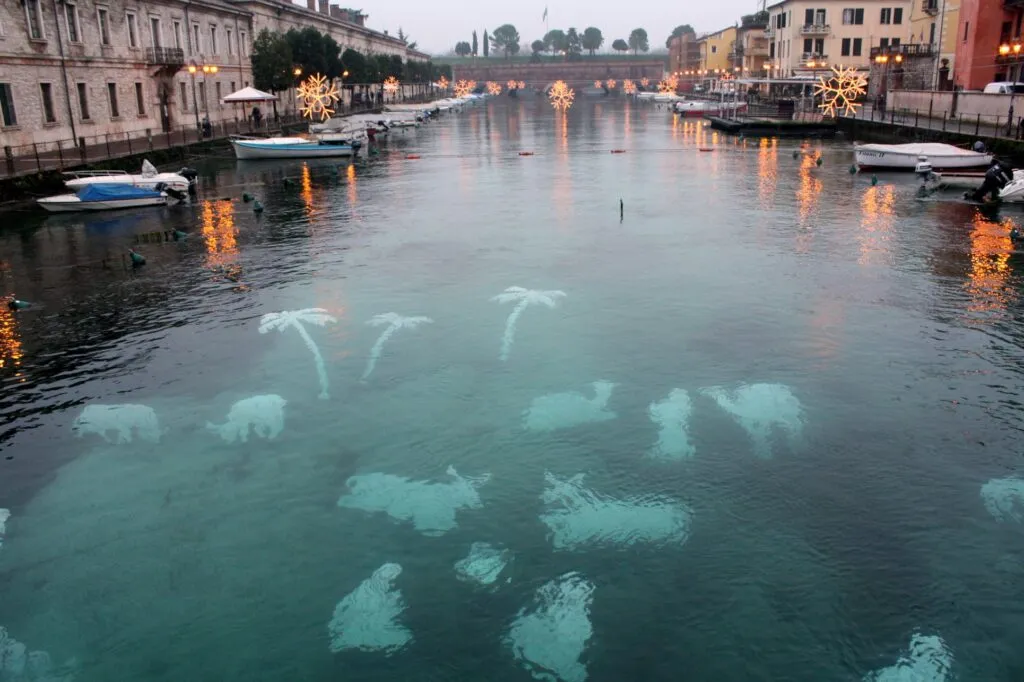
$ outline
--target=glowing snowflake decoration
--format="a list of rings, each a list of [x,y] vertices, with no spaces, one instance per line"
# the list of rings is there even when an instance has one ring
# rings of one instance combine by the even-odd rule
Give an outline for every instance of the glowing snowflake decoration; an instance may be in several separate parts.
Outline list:
[[[608,79],[605,84],[606,86],[609,90],[614,89],[615,89],[617,85],[617,81],[614,79]]]
[[[390,76],[385,79],[383,83],[383,87],[384,91],[390,94],[394,94],[397,93],[400,87],[400,83],[398,79],[394,76]]]
[[[517,89],[525,89],[526,85],[524,81],[520,80],[518,83]]]
[[[557,110],[565,111],[572,106],[574,99],[574,90],[568,87],[565,81],[560,80],[555,82],[550,91],[549,96],[550,101],[553,107]]]
[[[499,95],[502,91],[502,86],[498,83],[488,81],[486,87],[488,94],[494,96]]]
[[[674,76],[670,76],[659,82],[658,87],[659,92],[666,94],[675,94],[678,84],[678,79]]]
[[[340,96],[336,86],[325,77],[319,74],[313,74],[305,81],[300,84],[297,89],[297,99],[301,100],[300,110],[305,117],[312,119],[318,115],[321,121],[327,121],[335,112],[333,106],[339,101]]]
[[[475,81],[460,80],[455,83],[454,90],[456,97],[465,97],[477,86]]]
[[[444,90],[448,88],[449,82],[447,78],[443,76],[441,76],[436,83],[438,87]]]
[[[637,89],[635,83],[629,79],[624,80],[622,85],[624,93],[629,94],[635,94]]]
[[[641,79],[641,84],[644,88],[645,87],[649,86],[650,83],[649,78],[645,77]]]
[[[866,94],[867,79],[853,67],[832,66],[832,74],[829,78],[819,77],[819,82],[815,85],[814,96],[822,96],[822,103],[818,105],[825,116],[835,117],[840,110],[846,115],[855,114],[861,104],[856,102],[857,98]]]
[[[506,85],[506,87],[510,90],[514,90],[518,89],[518,81],[514,80],[509,80]]]
[[[602,80],[595,80],[594,83],[594,87],[597,88],[603,88],[604,84]]]

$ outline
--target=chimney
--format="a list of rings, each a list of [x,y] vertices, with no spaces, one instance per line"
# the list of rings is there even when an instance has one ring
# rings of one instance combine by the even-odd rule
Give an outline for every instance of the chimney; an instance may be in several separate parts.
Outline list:
[[[330,14],[332,18],[339,19],[344,19],[343,13],[341,7],[337,5],[330,5]]]
[[[312,11],[316,11],[316,0],[307,0],[307,9],[311,10]]]
[[[319,0],[319,12],[325,15],[329,15],[329,5],[328,0]]]

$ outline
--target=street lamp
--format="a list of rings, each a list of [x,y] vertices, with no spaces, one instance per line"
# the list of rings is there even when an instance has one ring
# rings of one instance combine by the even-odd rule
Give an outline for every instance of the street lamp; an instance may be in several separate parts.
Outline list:
[[[192,60],[188,66],[188,71],[191,77],[195,120],[197,130],[200,129],[198,102],[196,94],[196,83],[195,81],[196,73],[201,70],[206,75],[216,74],[219,69],[217,65],[205,65],[199,66]],[[206,108],[208,112],[208,103]]]

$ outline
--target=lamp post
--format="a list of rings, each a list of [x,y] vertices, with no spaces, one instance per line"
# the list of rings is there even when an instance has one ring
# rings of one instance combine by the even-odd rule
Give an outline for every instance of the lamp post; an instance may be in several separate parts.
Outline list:
[[[1007,127],[1006,133],[1008,137],[1013,136],[1014,101],[1016,82],[1019,78],[1021,74],[1014,75],[1012,65],[1008,70],[1007,78],[1012,81],[1010,89],[1011,96],[1009,105]],[[1022,43],[1018,40],[1011,45],[1008,43],[1001,44],[998,49],[998,53],[1001,58],[1007,58],[1012,54],[1013,58],[1018,60],[1018,66],[1022,48]]]
[[[889,54],[878,54],[874,59],[875,63],[879,65],[882,69],[882,79],[879,94],[880,101],[884,102],[887,94],[888,78],[888,71],[890,60]],[[891,61],[898,65],[902,63],[903,59],[902,54],[895,54]],[[883,103],[882,112],[884,117],[885,105]]]
[[[188,66],[188,71],[191,77],[195,120],[197,131],[200,127],[198,104],[198,100],[196,94],[196,73],[201,70],[204,74],[209,75],[216,74],[219,70],[216,65],[205,65],[199,66],[192,60]],[[208,102],[205,109],[208,111]]]

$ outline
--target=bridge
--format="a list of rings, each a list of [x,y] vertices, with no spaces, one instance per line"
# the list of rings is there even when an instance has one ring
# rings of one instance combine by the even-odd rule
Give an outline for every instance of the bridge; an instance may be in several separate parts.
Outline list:
[[[558,80],[562,80],[572,86],[580,87],[591,85],[598,80],[614,79],[620,82],[627,78],[638,82],[645,77],[653,84],[661,80],[666,72],[666,61],[655,58],[643,60],[602,59],[588,58],[580,61],[525,63],[520,61],[480,60],[453,65],[453,79],[475,80],[478,84],[491,80],[504,86],[510,80],[524,81],[530,87],[543,88]]]

